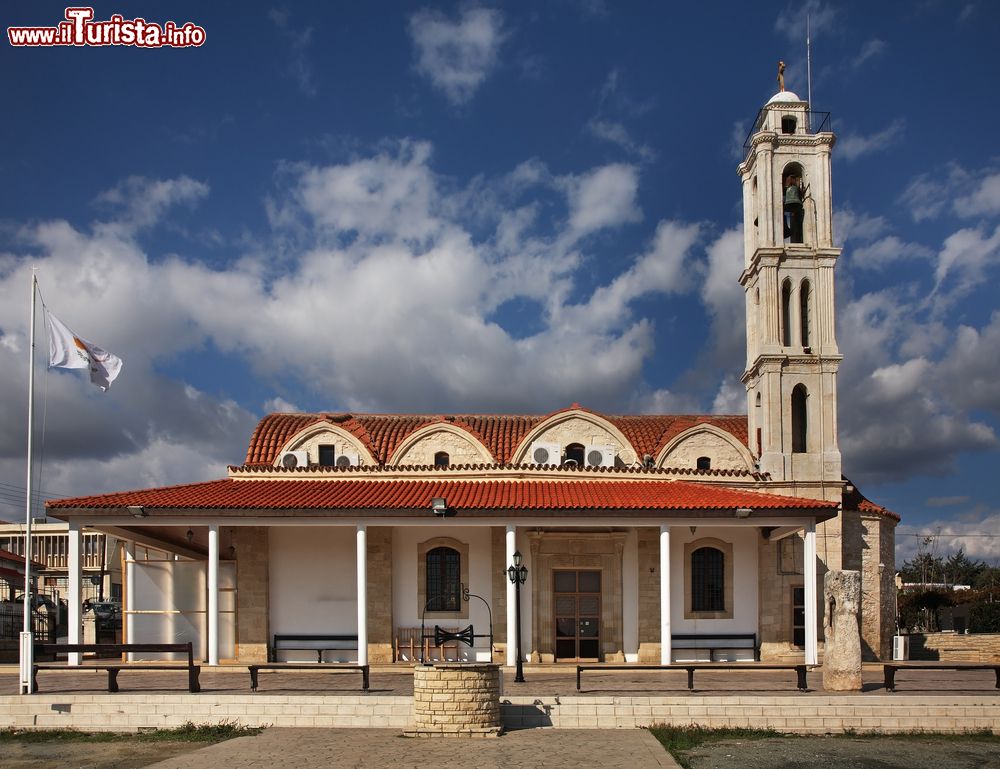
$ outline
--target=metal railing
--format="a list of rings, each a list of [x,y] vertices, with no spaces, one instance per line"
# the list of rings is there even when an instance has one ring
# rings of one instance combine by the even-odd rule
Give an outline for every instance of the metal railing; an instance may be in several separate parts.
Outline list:
[[[796,125],[795,130],[786,135],[807,135],[832,131],[831,113],[808,110],[805,113],[806,119],[804,125]],[[749,156],[753,136],[761,131],[766,120],[768,109],[763,107],[758,113],[752,128],[747,135],[743,144],[744,154],[744,159]],[[776,132],[781,136],[781,132]]]

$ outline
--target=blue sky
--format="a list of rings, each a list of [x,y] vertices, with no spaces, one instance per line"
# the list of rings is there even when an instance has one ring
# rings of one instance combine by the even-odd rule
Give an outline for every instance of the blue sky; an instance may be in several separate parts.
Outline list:
[[[786,86],[806,97],[805,11],[813,22],[813,107],[833,114],[835,237],[845,248],[838,270],[838,337],[845,358],[840,377],[840,435],[845,471],[871,498],[901,513],[900,555],[912,554],[920,532],[941,532],[936,545],[997,561],[1000,529],[1000,313],[995,285],[1000,265],[1000,157],[995,146],[998,6],[991,2],[617,4],[563,0],[544,3],[107,3],[95,5],[95,16],[196,23],[207,33],[200,48],[0,47],[4,112],[0,136],[0,516],[18,519],[23,492],[29,274],[35,265],[46,304],[76,332],[125,358],[125,371],[106,395],[75,372],[39,372],[38,395],[45,407],[40,486],[51,495],[72,495],[220,477],[226,463],[240,463],[256,419],[271,409],[542,413],[574,403],[609,412],[745,412],[739,179],[740,146],[759,107],[775,92],[775,61],[787,61]],[[51,26],[63,20],[64,4],[3,1],[2,26]]]

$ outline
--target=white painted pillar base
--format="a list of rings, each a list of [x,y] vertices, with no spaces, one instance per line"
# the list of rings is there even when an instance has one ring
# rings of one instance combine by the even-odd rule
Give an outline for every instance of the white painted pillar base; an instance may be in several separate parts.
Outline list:
[[[82,535],[79,523],[71,520],[68,524],[68,593],[67,597],[68,611],[68,635],[67,640],[69,644],[81,644],[82,612],[82,574],[81,551]],[[68,665],[81,665],[82,655],[78,653],[71,653],[67,655]]]
[[[670,526],[662,525],[660,529],[660,610],[661,620],[660,624],[661,664],[666,665],[671,664],[672,660],[671,615],[670,586]]]
[[[367,596],[367,533],[366,525],[360,524],[356,528],[357,564],[357,612],[358,646],[358,665],[368,665]]]
[[[817,601],[817,564],[816,527],[814,521],[806,526],[804,537],[804,572],[805,628],[805,665],[818,665],[818,624]]]
[[[219,562],[219,528],[217,524],[209,524],[208,529],[208,613],[207,621],[208,629],[208,643],[207,656],[209,665],[219,665],[219,588],[218,584]]]
[[[516,550],[516,527],[509,524],[506,528],[505,541],[505,562],[503,566],[506,589],[506,666],[512,666],[516,665],[516,625],[517,621],[515,607],[515,586],[507,575],[507,568],[513,564],[514,554]]]

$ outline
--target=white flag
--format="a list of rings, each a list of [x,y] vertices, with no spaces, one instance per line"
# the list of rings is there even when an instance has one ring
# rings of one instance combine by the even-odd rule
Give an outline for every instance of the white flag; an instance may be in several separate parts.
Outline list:
[[[123,364],[121,359],[76,335],[50,312],[46,309],[50,353],[49,366],[74,369],[89,368],[91,381],[104,391],[108,390],[111,384],[119,374]]]

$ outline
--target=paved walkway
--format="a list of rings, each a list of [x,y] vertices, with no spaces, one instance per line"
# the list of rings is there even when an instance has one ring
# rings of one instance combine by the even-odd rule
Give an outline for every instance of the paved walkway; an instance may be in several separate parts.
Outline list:
[[[240,737],[150,765],[146,769],[202,769],[213,766],[229,769],[301,769],[305,767],[322,767],[332,769],[410,769],[447,769],[451,767],[476,767],[480,769],[577,769],[582,766],[599,765],[605,769],[636,769],[677,768],[677,763],[648,731],[636,729],[611,731],[599,730],[531,730],[513,731],[495,739],[463,738],[403,738],[394,730],[358,729],[279,729],[271,728],[254,737]]]

